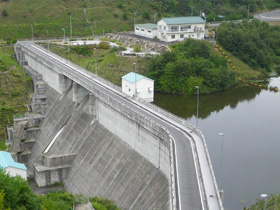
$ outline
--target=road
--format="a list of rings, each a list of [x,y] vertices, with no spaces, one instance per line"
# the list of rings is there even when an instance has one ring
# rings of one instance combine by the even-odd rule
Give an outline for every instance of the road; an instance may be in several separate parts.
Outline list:
[[[272,21],[280,21],[280,10],[273,10],[275,11],[264,12],[266,13],[255,14],[254,17],[255,19],[259,19],[261,21],[271,22]]]
[[[116,100],[130,107],[140,113],[147,118],[159,124],[168,130],[174,139],[176,154],[177,166],[177,176],[180,210],[185,210],[190,209],[194,210],[207,209],[215,210],[222,209],[217,192],[215,184],[217,184],[210,177],[211,171],[207,169],[207,161],[205,155],[199,153],[206,153],[201,147],[201,139],[189,129],[179,124],[172,120],[167,118],[162,114],[154,110],[137,100],[126,96],[122,93],[106,85],[101,83],[90,75],[90,73],[82,72],[72,66],[63,59],[58,59],[49,54],[47,50],[43,50],[28,42],[24,42],[25,47],[30,49],[37,54],[45,58],[54,64],[61,67],[63,74],[83,86],[87,83],[86,88],[93,92],[97,89],[109,95]]]

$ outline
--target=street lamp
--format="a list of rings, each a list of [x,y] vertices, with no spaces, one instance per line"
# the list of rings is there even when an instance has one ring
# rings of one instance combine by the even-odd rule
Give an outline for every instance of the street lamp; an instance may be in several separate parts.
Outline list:
[[[103,30],[103,37],[104,35],[104,28]]]
[[[70,38],[72,38],[72,16],[70,14]]]
[[[199,107],[199,86],[195,86],[195,87],[197,90],[197,110],[196,121],[196,125],[198,128],[198,121]]]
[[[33,40],[33,25],[31,23],[31,27],[32,37],[32,42]]]
[[[48,49],[49,51],[49,39],[48,38],[49,34],[48,30],[46,30],[47,36]]]
[[[266,199],[268,195],[266,194],[261,194],[261,198],[263,198],[265,202],[264,210],[266,210],[266,204],[267,206],[266,201],[267,203]]]
[[[136,63],[134,63],[134,67],[135,79],[135,98],[137,95],[137,84],[136,71]]]
[[[70,59],[70,48],[69,47],[70,41],[68,37],[68,47],[67,51],[68,55],[68,62]]]
[[[64,33],[64,43],[65,41],[65,28],[62,28],[62,30]]]
[[[97,58],[96,54],[97,56],[96,52],[97,54],[97,50],[98,49],[94,48],[95,56],[95,72],[97,76],[97,63],[96,56]]]
[[[219,137],[220,135],[222,140],[221,153],[221,159],[220,174],[220,188],[222,191],[222,173],[223,159],[223,141],[224,133],[219,133]]]

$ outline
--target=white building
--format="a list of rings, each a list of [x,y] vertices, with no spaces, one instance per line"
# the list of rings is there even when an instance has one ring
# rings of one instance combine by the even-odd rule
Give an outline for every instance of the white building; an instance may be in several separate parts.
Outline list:
[[[180,17],[168,18],[164,18],[157,23],[157,25],[153,24],[141,24],[135,25],[135,34],[138,35],[150,38],[154,38],[156,37],[160,40],[166,42],[182,41],[189,38],[197,39],[201,40],[204,39],[205,25],[205,20],[198,16],[199,17]]]
[[[122,92],[132,97],[134,97],[136,96],[140,98],[144,99],[148,102],[153,102],[154,98],[154,80],[148,78],[139,74],[132,72],[130,72],[122,77]]]
[[[157,26],[156,24],[148,23],[146,24],[138,24],[134,26],[135,35],[144,36],[142,37],[152,38],[152,39],[156,37],[157,37]]]
[[[24,164],[18,163],[14,161],[10,153],[2,151],[0,151],[0,168],[4,169],[4,171],[12,177],[19,176],[26,180],[27,178],[27,169]]]
[[[181,41],[182,41],[188,38],[198,39],[200,40],[204,39],[205,25],[205,20],[204,20],[200,17],[175,17],[173,18],[164,18],[158,22],[157,27],[158,25],[158,32],[157,37],[161,40],[166,42]]]

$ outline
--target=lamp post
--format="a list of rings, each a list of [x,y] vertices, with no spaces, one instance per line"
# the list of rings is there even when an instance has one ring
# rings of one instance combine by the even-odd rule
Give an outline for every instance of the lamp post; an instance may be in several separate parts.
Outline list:
[[[221,149],[221,158],[220,173],[220,190],[222,190],[222,173],[223,159],[223,141],[224,133],[219,133],[219,137],[220,135],[222,140]]]
[[[104,28],[103,30],[103,37],[104,35]]]
[[[31,27],[32,37],[32,42],[34,38],[33,37],[33,25],[31,23]]]
[[[248,4],[248,20],[249,18],[249,14],[250,4]]]
[[[266,210],[266,204],[267,206],[266,201],[267,203],[266,199],[268,195],[266,194],[261,194],[261,198],[263,198],[265,202],[264,210]]]
[[[48,49],[49,51],[49,39],[48,38],[49,34],[48,30],[46,30],[47,36]]]
[[[94,48],[95,56],[95,72],[97,76],[97,50],[98,49]]]
[[[195,87],[197,90],[197,108],[196,121],[196,125],[198,128],[198,122],[199,108],[199,86],[195,86]]]
[[[69,46],[70,42],[68,37],[68,41],[67,44],[68,42],[68,47],[67,51],[68,55],[68,61],[70,61],[70,50]]]
[[[70,38],[72,38],[72,16],[70,14]]]
[[[64,43],[65,41],[65,28],[62,28],[62,30],[64,33]]]
[[[137,95],[137,84],[136,71],[136,63],[134,63],[134,67],[135,79],[135,98]]]

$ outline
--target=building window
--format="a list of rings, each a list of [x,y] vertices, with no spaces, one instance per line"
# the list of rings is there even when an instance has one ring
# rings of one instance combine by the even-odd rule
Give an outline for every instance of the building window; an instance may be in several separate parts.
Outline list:
[[[188,31],[186,30],[191,29],[191,26],[181,26],[181,31]]]
[[[142,27],[141,31],[145,31]]]
[[[151,33],[151,30],[148,30],[148,33]]]
[[[184,38],[184,35],[182,34],[180,34],[180,38]]]
[[[197,37],[200,38],[201,36],[200,32],[199,34],[198,32]]]
[[[175,32],[178,31],[178,26],[171,26],[171,32]]]
[[[166,26],[165,27],[164,25],[163,30],[166,30]]]
[[[160,24],[158,27],[159,30],[162,30],[162,26]]]
[[[175,35],[171,35],[171,39],[175,39]]]
[[[138,26],[137,28],[136,26],[136,30],[139,30]]]

